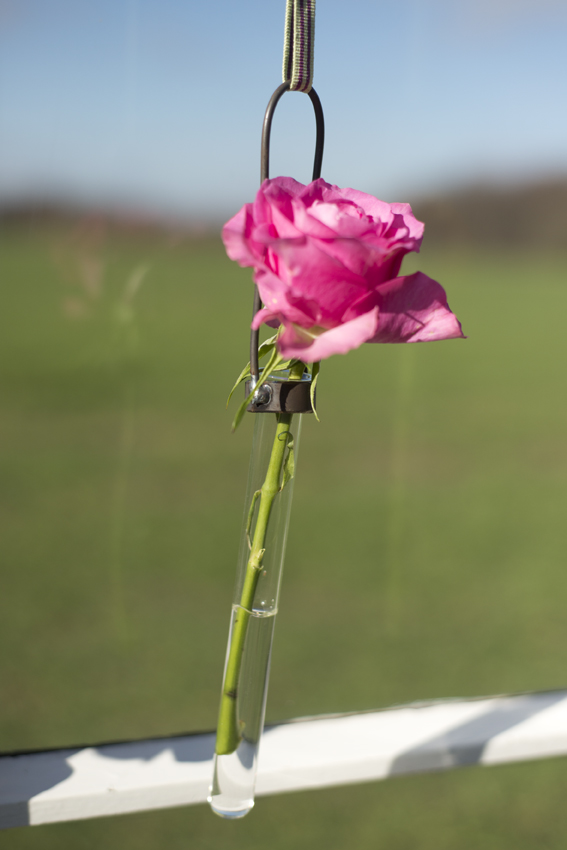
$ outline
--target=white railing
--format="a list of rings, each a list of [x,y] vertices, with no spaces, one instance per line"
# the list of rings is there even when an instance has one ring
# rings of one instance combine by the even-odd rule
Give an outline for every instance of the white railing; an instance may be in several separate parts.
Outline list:
[[[259,795],[376,780],[407,773],[434,771],[475,764],[491,765],[567,754],[567,690],[521,695],[412,704],[379,711],[305,718],[266,728],[260,754],[257,790]],[[0,756],[0,828],[34,825],[194,804],[205,802],[212,771],[214,733],[70,749]]]

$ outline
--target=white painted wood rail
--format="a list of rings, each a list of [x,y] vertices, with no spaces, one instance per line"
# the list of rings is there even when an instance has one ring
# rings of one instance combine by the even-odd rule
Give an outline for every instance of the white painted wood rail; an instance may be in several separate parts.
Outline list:
[[[434,771],[475,764],[487,765],[567,755],[567,690],[542,693],[414,704],[378,711],[300,719],[266,728],[262,744],[257,787],[259,795],[376,780],[407,773]],[[205,801],[212,771],[214,735],[210,733],[81,748],[0,756],[0,828],[41,824],[201,803]]]

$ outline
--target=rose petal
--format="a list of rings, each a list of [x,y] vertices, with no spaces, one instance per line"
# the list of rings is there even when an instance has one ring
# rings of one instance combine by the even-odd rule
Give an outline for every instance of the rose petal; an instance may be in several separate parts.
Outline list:
[[[381,221],[388,223],[391,219],[391,205],[368,194],[351,188],[338,189],[338,187],[333,187],[339,190],[341,197],[351,200],[364,210],[365,214],[371,217],[377,222]]]
[[[279,316],[266,308],[261,308],[255,315],[251,324],[251,328],[254,330],[258,330],[263,323],[271,327],[277,328],[281,323]]]
[[[341,198],[333,192],[335,187],[330,186],[323,178],[319,178],[304,186],[299,196],[302,200],[305,206],[309,206],[316,201],[327,200],[337,200]],[[329,191],[334,196],[330,197]]]
[[[242,209],[225,224],[222,230],[222,239],[229,258],[237,262],[244,267],[255,266],[261,257],[262,253],[254,250],[254,246],[250,244],[250,237],[254,224],[252,213],[252,204],[245,204]]]
[[[380,312],[377,332],[369,342],[382,343],[398,343],[421,342],[464,337],[460,323],[448,307],[445,291],[441,285],[421,272],[417,272],[411,275],[399,277],[378,288]]]
[[[363,276],[354,273],[319,247],[315,241],[307,239],[303,242],[282,240],[271,247],[280,259],[279,276],[284,277],[294,297],[307,299],[320,305],[316,322],[327,326],[332,326],[338,323],[345,311],[352,302],[358,300],[369,288]],[[354,246],[353,251],[359,250]]]
[[[375,334],[378,322],[378,307],[373,310],[354,319],[329,330],[322,331],[318,336],[292,324],[287,325],[278,340],[278,347],[282,356],[288,359],[297,358],[307,363],[316,362],[327,358],[335,354],[344,354],[360,346]]]
[[[352,202],[344,200],[336,203],[316,202],[310,207],[303,218],[298,220],[298,225],[307,233],[324,238],[340,236],[346,238],[362,238],[372,227],[372,222],[364,213],[362,209]],[[319,233],[316,225],[323,226],[328,232]]]
[[[270,180],[264,181],[261,188],[266,187],[266,194],[269,195],[273,191],[281,189],[286,193],[292,197],[301,196],[306,188],[304,184],[301,183],[293,178],[284,176],[279,176]]]
[[[253,276],[254,280],[258,287],[262,302],[272,315],[280,317],[280,321],[286,320],[298,324],[304,327],[309,327],[319,322],[321,311],[317,303],[303,296],[294,296],[292,290],[275,274],[268,270],[257,270]]]
[[[390,206],[395,217],[401,216],[404,224],[408,232],[408,238],[416,243],[417,247],[410,249],[418,252],[423,236],[425,224],[415,218],[411,207],[409,203],[395,203]]]
[[[372,288],[397,276],[399,272],[403,258],[407,252],[403,247],[394,252],[390,241],[375,239],[374,243],[369,239],[344,239],[338,236],[331,240],[313,240],[323,253],[333,258],[354,273],[365,278],[368,286]]]

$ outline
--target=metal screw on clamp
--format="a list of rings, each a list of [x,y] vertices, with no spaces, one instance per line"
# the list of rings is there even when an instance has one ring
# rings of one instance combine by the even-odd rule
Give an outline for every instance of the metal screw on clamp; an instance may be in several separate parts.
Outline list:
[[[272,398],[273,391],[270,385],[266,383],[260,385],[255,393],[253,397],[252,403],[257,407],[268,405]]]

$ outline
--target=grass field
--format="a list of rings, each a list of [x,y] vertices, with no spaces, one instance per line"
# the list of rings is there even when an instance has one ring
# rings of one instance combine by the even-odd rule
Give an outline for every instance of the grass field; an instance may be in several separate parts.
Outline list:
[[[223,401],[246,358],[251,302],[250,273],[228,262],[219,243],[154,235],[106,235],[84,225],[80,231],[38,227],[5,229],[0,240],[3,305],[0,321],[0,480],[2,561],[0,750],[39,748],[211,729],[215,724],[251,435],[250,420],[233,436]],[[423,698],[487,694],[564,687],[567,638],[565,556],[567,472],[564,317],[567,312],[567,256],[427,250],[403,269],[420,268],[443,283],[469,339],[418,346],[370,346],[324,363],[319,382],[319,423],[305,417],[268,702],[268,721],[309,714],[363,709]],[[210,848],[446,850],[564,848],[567,825],[564,795],[567,762],[560,760],[530,765],[462,771],[262,800],[242,823],[223,823],[203,807],[7,832],[1,842],[8,850]],[[123,293],[144,278],[131,304]]]

